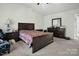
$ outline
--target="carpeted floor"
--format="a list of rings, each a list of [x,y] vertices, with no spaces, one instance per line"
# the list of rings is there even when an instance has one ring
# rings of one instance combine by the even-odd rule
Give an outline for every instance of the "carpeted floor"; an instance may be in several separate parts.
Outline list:
[[[67,40],[58,38],[54,38],[54,42],[45,47],[33,54],[32,53],[32,48],[28,48],[28,46],[26,45],[27,44],[21,41],[17,42],[16,45],[15,44],[13,48],[12,46],[11,53],[3,55],[6,56],[79,56],[79,40]]]

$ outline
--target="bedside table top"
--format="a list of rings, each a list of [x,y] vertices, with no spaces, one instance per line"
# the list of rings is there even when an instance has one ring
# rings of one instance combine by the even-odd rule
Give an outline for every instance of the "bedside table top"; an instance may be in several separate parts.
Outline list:
[[[18,31],[14,31],[16,32],[6,32],[9,33],[18,33]]]

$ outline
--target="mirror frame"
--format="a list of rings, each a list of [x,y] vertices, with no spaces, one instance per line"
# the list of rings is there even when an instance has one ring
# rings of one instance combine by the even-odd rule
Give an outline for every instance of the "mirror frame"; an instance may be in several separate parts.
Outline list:
[[[56,18],[52,19],[52,28],[53,26],[53,20],[60,20],[60,28],[62,25],[62,19],[60,18]]]

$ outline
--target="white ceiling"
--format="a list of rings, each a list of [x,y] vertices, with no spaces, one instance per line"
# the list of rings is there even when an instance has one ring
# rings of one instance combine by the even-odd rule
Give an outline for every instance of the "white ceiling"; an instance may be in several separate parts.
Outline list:
[[[50,3],[46,4],[44,3],[40,3],[40,5],[38,5],[35,3],[25,3],[24,5],[30,8],[31,8],[37,12],[43,15],[46,15],[60,12],[65,11],[76,9],[79,9],[79,3]]]

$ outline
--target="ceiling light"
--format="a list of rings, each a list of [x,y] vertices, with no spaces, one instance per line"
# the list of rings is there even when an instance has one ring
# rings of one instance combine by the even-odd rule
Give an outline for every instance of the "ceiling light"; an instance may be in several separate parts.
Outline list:
[[[40,5],[42,3],[37,3],[37,5]],[[43,4],[47,4],[49,3],[45,3]]]

